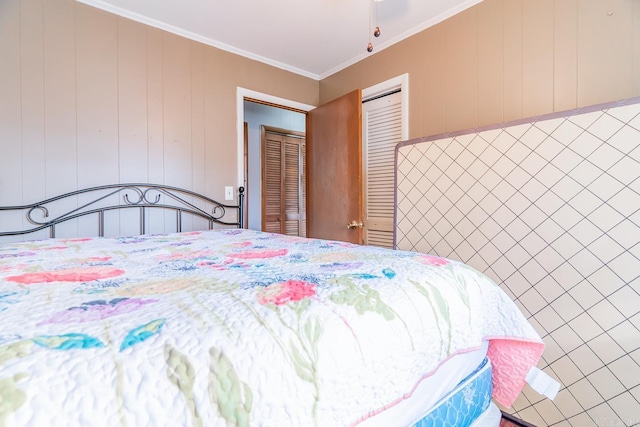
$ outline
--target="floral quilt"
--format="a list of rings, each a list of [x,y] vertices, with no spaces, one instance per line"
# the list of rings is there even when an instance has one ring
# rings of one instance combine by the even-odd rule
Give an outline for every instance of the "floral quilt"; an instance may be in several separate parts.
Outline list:
[[[493,366],[494,397],[508,407],[522,387],[529,367],[536,364],[543,348],[542,341],[511,300],[491,280],[463,263],[422,254],[236,229],[117,238],[56,239],[0,245],[0,426],[249,426],[352,426],[410,396],[415,387],[451,356],[478,348],[487,339]]]

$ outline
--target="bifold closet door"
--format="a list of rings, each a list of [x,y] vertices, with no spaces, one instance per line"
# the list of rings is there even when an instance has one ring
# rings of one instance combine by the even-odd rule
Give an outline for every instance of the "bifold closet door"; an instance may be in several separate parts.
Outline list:
[[[263,212],[262,227],[263,231],[300,236],[306,236],[305,193],[305,177],[304,168],[305,158],[304,154],[305,144],[304,139],[266,131],[263,143]]]

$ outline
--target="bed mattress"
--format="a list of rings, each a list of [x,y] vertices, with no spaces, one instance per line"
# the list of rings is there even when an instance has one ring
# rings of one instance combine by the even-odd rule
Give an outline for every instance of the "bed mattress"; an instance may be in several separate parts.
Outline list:
[[[61,239],[0,245],[0,394],[7,404],[0,406],[0,424],[70,426],[163,425],[223,426],[356,425],[408,401],[425,379],[439,374],[442,365],[479,349],[487,341],[494,385],[493,396],[507,407],[524,385],[524,377],[540,356],[544,344],[514,303],[488,278],[462,263],[421,254],[242,230],[238,229],[123,238]]]
[[[422,379],[412,392],[407,393],[407,398],[398,402],[393,406],[385,408],[378,414],[361,422],[358,427],[374,427],[407,426],[413,425],[442,403],[443,399],[458,387],[483,365],[486,358],[488,343],[484,342],[479,349],[456,355],[447,360],[434,372]]]
[[[470,426],[488,409],[491,402],[492,389],[491,374],[491,365],[489,359],[485,358],[481,364],[469,375],[464,379],[450,392],[444,397],[417,423],[414,427],[465,427]]]

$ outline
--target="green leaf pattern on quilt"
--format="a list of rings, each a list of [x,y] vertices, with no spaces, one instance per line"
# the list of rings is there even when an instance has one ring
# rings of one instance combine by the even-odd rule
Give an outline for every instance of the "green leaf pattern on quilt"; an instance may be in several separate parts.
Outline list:
[[[26,394],[17,387],[17,383],[24,378],[28,377],[28,373],[22,373],[9,377],[0,379],[0,427],[6,427],[6,417],[26,402]]]
[[[334,279],[334,283],[343,287],[340,291],[334,293],[329,297],[335,304],[346,304],[354,307],[358,314],[362,315],[366,312],[372,312],[380,314],[387,320],[393,320],[395,316],[393,310],[381,300],[379,292],[366,285],[358,286],[350,276],[342,276]]]
[[[170,344],[165,344],[164,351],[167,367],[166,374],[171,383],[175,385],[183,395],[185,399],[188,408],[191,413],[193,425],[199,427],[204,426],[196,406],[193,387],[194,387],[196,373],[192,365],[189,361],[187,357],[176,349]]]
[[[29,375],[26,373],[20,373],[10,377],[0,378],[0,427],[6,427],[6,417],[26,402],[26,395],[22,390],[18,388],[17,383]],[[23,357],[29,354],[33,345],[32,340],[24,340],[0,346],[0,367],[11,360]]]
[[[451,351],[450,349],[452,337],[450,312],[447,301],[446,301],[437,287],[432,285],[428,282],[423,283],[425,286],[412,280],[408,281],[415,286],[420,294],[422,294],[428,301],[432,309],[440,335],[441,337],[448,336],[446,354],[449,355]],[[443,321],[446,325],[446,331],[443,331],[443,327],[440,322]]]
[[[249,421],[253,400],[253,395],[249,386],[245,383],[241,381],[232,363],[226,355],[219,349],[212,347],[209,352],[211,357],[209,377],[209,387],[208,391],[211,402],[217,409],[219,414],[224,418],[229,426],[245,427],[250,425]]]
[[[10,360],[23,357],[29,354],[33,345],[33,341],[29,340],[22,340],[20,341],[14,342],[6,345],[0,346],[0,367]]]

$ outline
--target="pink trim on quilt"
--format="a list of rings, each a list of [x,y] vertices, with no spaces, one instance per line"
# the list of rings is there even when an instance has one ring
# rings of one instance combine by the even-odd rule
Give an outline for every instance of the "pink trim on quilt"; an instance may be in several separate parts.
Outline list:
[[[390,408],[400,403],[405,400],[409,399],[413,394],[422,381],[431,376],[445,363],[450,359],[458,355],[475,351],[479,350],[481,346],[470,348],[458,351],[453,353],[443,360],[440,363],[436,368],[422,376],[416,383],[410,391],[399,398],[387,404],[382,407],[367,414],[363,416],[351,424],[351,426],[355,426],[363,421],[381,413]]]
[[[536,365],[544,349],[544,343],[517,339],[496,337],[490,339],[487,355],[491,361],[492,365],[492,374],[493,396],[495,400],[509,409],[525,385],[525,378],[530,368]]]
[[[525,384],[525,377],[531,367],[536,365],[543,352],[544,342],[508,337],[487,337],[482,340],[490,342],[487,353],[492,365],[492,377],[493,397],[501,404],[509,408],[521,391]],[[478,346],[455,352],[440,362],[436,368],[422,376],[408,393],[376,410],[372,411],[353,422],[350,427],[355,426],[364,421],[385,411],[410,398],[422,381],[431,376],[445,363],[450,359],[458,355],[479,350],[482,346]]]

